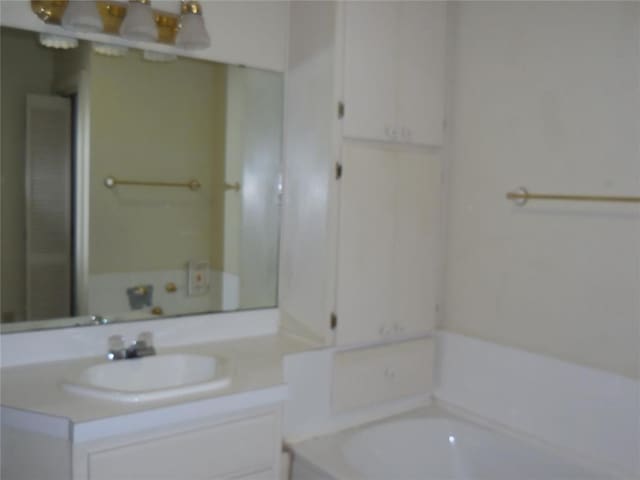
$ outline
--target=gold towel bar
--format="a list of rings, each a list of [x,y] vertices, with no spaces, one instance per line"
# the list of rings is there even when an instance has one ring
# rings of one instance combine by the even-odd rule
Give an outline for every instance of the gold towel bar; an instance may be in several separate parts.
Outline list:
[[[110,176],[109,176],[104,179],[104,185],[108,188],[113,188],[119,185],[142,186],[177,187],[181,187],[188,188],[194,191],[199,189],[202,185],[196,180],[192,180],[183,183],[177,182],[144,181],[123,180]]]
[[[528,192],[526,188],[521,187],[514,191],[506,193],[506,198],[510,200],[514,200],[517,205],[522,206],[526,204],[528,200],[550,200],[573,201],[600,202],[638,203],[640,203],[640,196],[609,196],[587,195],[544,194]]]
[[[109,176],[104,178],[104,184],[107,188],[112,189],[118,185],[141,186],[178,187],[188,188],[193,191],[200,189],[202,184],[196,180],[192,180],[183,183],[177,182],[144,181],[125,180],[117,179],[113,176]],[[231,190],[238,192],[242,189],[239,181],[232,184],[228,183],[224,183],[224,191]]]

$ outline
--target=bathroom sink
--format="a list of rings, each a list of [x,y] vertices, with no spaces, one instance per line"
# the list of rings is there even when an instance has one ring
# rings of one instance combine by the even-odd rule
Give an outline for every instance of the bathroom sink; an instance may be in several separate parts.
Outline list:
[[[151,356],[135,359],[119,360],[87,367],[76,376],[63,382],[62,387],[67,391],[77,394],[111,401],[133,403],[167,399],[192,394],[218,390],[227,387],[230,383],[227,361],[218,357],[183,354],[168,354]]]

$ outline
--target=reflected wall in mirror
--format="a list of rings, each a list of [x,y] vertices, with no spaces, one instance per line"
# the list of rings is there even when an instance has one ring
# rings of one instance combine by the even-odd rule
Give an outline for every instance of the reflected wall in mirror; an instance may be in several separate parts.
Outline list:
[[[166,62],[148,61],[140,51],[131,50],[122,58],[97,54],[86,41],[73,50],[52,50],[38,45],[37,34],[1,27],[1,176],[1,299],[3,332],[99,322],[101,317],[112,321],[194,313],[271,307],[276,306],[283,90],[281,73],[181,58]],[[111,176],[117,183],[108,188],[104,181]],[[131,180],[142,185],[118,184]],[[154,182],[183,185],[150,185]]]

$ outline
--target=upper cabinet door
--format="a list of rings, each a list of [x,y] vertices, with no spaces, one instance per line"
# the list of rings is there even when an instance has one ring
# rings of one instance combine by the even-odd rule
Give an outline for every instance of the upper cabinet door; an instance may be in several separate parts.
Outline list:
[[[397,4],[400,29],[398,31],[398,65],[396,81],[398,90],[397,107],[398,128],[403,142],[427,145],[441,145],[443,141],[444,101],[445,28],[446,20],[446,3],[428,1],[408,2],[402,1]]]
[[[397,108],[396,106],[397,34],[398,10],[393,2],[366,2],[352,1],[345,4],[345,46],[344,69],[344,96],[346,108],[343,124],[343,136],[364,139],[389,140],[393,129],[397,129],[395,116]]]
[[[445,3],[426,1],[368,2],[352,1],[345,4],[345,28],[344,89],[345,115],[343,123],[343,136],[352,138],[426,145],[441,145],[443,136],[444,104]]]

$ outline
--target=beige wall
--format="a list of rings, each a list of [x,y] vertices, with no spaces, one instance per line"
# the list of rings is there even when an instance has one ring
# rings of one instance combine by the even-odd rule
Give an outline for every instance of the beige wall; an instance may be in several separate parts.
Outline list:
[[[91,126],[90,273],[98,273],[161,270],[183,268],[189,259],[205,259],[210,261],[213,268],[222,270],[223,263],[225,104],[225,87],[226,69],[224,65],[182,59],[172,63],[156,63],[141,61],[139,52],[130,52],[125,58],[111,58],[93,54],[91,58]],[[103,180],[109,175],[124,179],[168,181],[173,182],[197,179],[203,187],[196,192],[181,188],[141,187],[123,186],[110,190],[104,187]]]
[[[62,94],[77,93],[79,88],[80,74],[82,70],[88,70],[91,53],[91,48],[89,43],[85,42],[81,42],[77,48],[66,50],[53,50],[54,54],[54,67],[53,89]]]
[[[534,202],[520,209],[504,198],[506,191],[522,185],[539,192],[640,195],[639,124],[640,115],[639,58],[640,4],[629,2],[539,2],[466,3],[457,6],[453,42],[451,145],[448,208],[448,238],[445,329],[639,378],[640,268],[640,209],[638,205]]]
[[[51,92],[53,77],[53,51],[40,46],[32,33],[3,28],[1,37],[0,68],[2,89],[1,108],[1,126],[2,130],[1,155],[2,235],[1,243],[2,289],[2,319],[24,319],[25,311],[25,159],[26,95],[30,93],[46,94]]]

